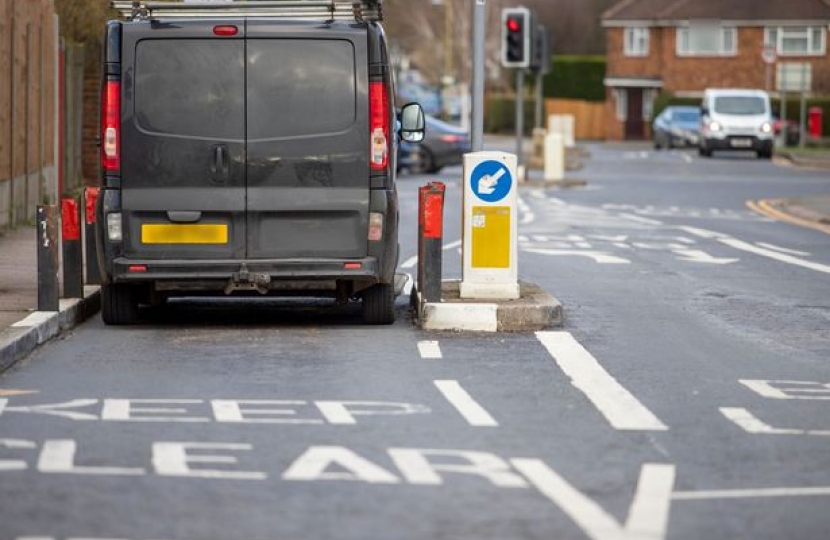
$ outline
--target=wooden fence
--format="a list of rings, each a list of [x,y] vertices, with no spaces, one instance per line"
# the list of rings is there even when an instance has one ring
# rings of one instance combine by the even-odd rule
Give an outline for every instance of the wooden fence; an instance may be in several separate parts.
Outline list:
[[[546,117],[555,114],[559,115],[564,114],[573,115],[575,119],[575,139],[580,140],[605,140],[605,103],[562,99],[546,99],[545,103]]]
[[[66,142],[62,133],[61,111],[66,111],[67,93],[61,82],[67,66],[61,66],[62,49],[58,33],[58,21],[55,13],[53,0],[0,0],[0,230],[34,221],[37,204],[56,201],[59,194],[59,176],[63,176]],[[81,105],[78,101],[71,108],[76,109]]]

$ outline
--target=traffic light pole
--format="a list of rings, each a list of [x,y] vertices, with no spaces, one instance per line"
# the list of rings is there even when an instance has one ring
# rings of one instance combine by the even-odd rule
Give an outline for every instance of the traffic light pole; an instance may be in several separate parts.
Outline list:
[[[522,69],[517,69],[516,72],[516,117],[515,121],[517,138],[516,145],[517,167],[521,167],[523,163],[523,148],[524,116],[524,85],[525,71]]]
[[[485,38],[486,16],[486,0],[473,0],[473,27],[472,50],[473,54],[472,75],[472,103],[471,136],[472,152],[478,152],[483,150],[484,97],[485,91]]]

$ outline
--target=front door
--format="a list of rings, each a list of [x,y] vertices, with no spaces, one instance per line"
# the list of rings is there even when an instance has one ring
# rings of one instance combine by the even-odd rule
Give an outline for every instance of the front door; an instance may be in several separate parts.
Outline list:
[[[627,96],[627,117],[625,123],[625,140],[641,140],[645,138],[644,128],[645,126],[643,118],[643,90],[640,88],[628,88],[626,92]]]

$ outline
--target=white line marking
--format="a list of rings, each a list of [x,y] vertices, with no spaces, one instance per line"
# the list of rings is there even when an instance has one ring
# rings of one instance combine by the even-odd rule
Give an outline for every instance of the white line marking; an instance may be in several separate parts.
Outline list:
[[[407,259],[401,264],[401,268],[405,269],[412,268],[417,264],[418,256],[416,255]]]
[[[728,235],[714,231],[688,226],[678,226],[677,228],[684,231],[688,233],[699,237],[708,239],[717,238],[726,238]]]
[[[729,499],[750,498],[787,497],[824,496],[830,496],[830,486],[821,486],[817,487],[787,488],[733,489],[735,490],[712,490],[690,491],[677,491],[672,494],[672,499],[682,501]]]
[[[693,162],[693,158],[687,154],[686,153],[682,153],[684,154],[681,154],[682,158],[685,162],[690,164],[691,163]]]
[[[716,264],[721,265],[734,263],[740,261],[740,258],[721,258],[715,257],[701,250],[693,250],[685,248],[681,249],[672,249],[673,252],[678,255],[678,260],[701,263],[708,264]]]
[[[756,417],[745,408],[720,407],[719,410],[725,417],[736,424],[747,432],[753,434],[765,434],[794,435],[803,434],[802,430],[784,429],[775,428],[765,423]]]
[[[582,251],[562,250],[539,248],[523,248],[522,252],[534,253],[542,255],[559,256],[581,256],[590,258],[599,264],[631,264],[629,260],[602,252],[592,251]]]
[[[418,345],[419,353],[422,359],[441,359],[443,358],[439,343],[438,341],[421,341],[416,345]]]
[[[435,380],[434,384],[444,396],[457,410],[467,421],[470,425],[478,427],[494,427],[498,426],[498,422],[479,404],[470,395],[460,384],[457,380]]]
[[[646,224],[658,226],[664,224],[660,221],[659,221],[631,214],[623,213],[618,215],[619,216],[630,220]]]
[[[803,260],[793,256],[762,248],[734,238],[726,237],[717,239],[724,244],[740,250],[745,251],[797,266],[824,273],[830,274],[830,265],[827,265]]]
[[[444,245],[442,249],[445,250],[450,250],[454,248],[459,247],[462,245],[462,241],[463,240],[459,239],[457,240]]]
[[[777,428],[762,421],[745,408],[735,408],[723,407],[718,410],[727,418],[749,433],[753,434],[774,435],[801,435],[825,437],[830,436],[830,430],[808,430]]]
[[[664,431],[670,429],[610,375],[587,350],[583,348],[569,332],[537,332],[536,336],[545,347],[565,374],[570,377],[574,386],[583,392],[586,396],[599,410],[614,428],[620,430],[639,430]]]
[[[402,295],[405,297],[410,297],[412,293],[414,286],[414,280],[412,274],[406,273],[407,278],[407,282],[406,282],[402,291]]]
[[[811,256],[811,253],[786,248],[767,243],[759,242],[758,241],[757,245],[765,248],[784,253],[801,256]]]
[[[572,486],[562,477],[539,459],[511,459],[512,465],[524,475],[544,496],[550,500],[571,518],[591,540],[662,540],[666,538],[672,494],[675,478],[675,466],[667,464],[646,464],[642,466],[637,488],[624,526],[594,501]]]
[[[530,223],[535,220],[535,215],[529,205],[520,197],[518,197],[517,201],[519,212],[521,213],[521,217],[520,224],[525,225]]]

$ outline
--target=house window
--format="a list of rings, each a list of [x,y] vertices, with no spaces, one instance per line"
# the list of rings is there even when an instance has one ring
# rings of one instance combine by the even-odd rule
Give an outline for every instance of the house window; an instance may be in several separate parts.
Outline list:
[[[826,30],[822,25],[813,27],[769,27],[765,29],[765,43],[774,46],[778,55],[785,56],[797,56],[824,55],[826,50]]]
[[[737,32],[735,27],[715,25],[694,25],[677,28],[677,56],[733,56],[737,54]]]
[[[624,41],[624,56],[648,56],[649,52],[649,29],[642,27],[634,27],[632,28],[625,28]]]
[[[619,121],[626,121],[628,117],[628,95],[627,90],[623,89],[615,89],[614,92],[616,104],[616,119]]]

